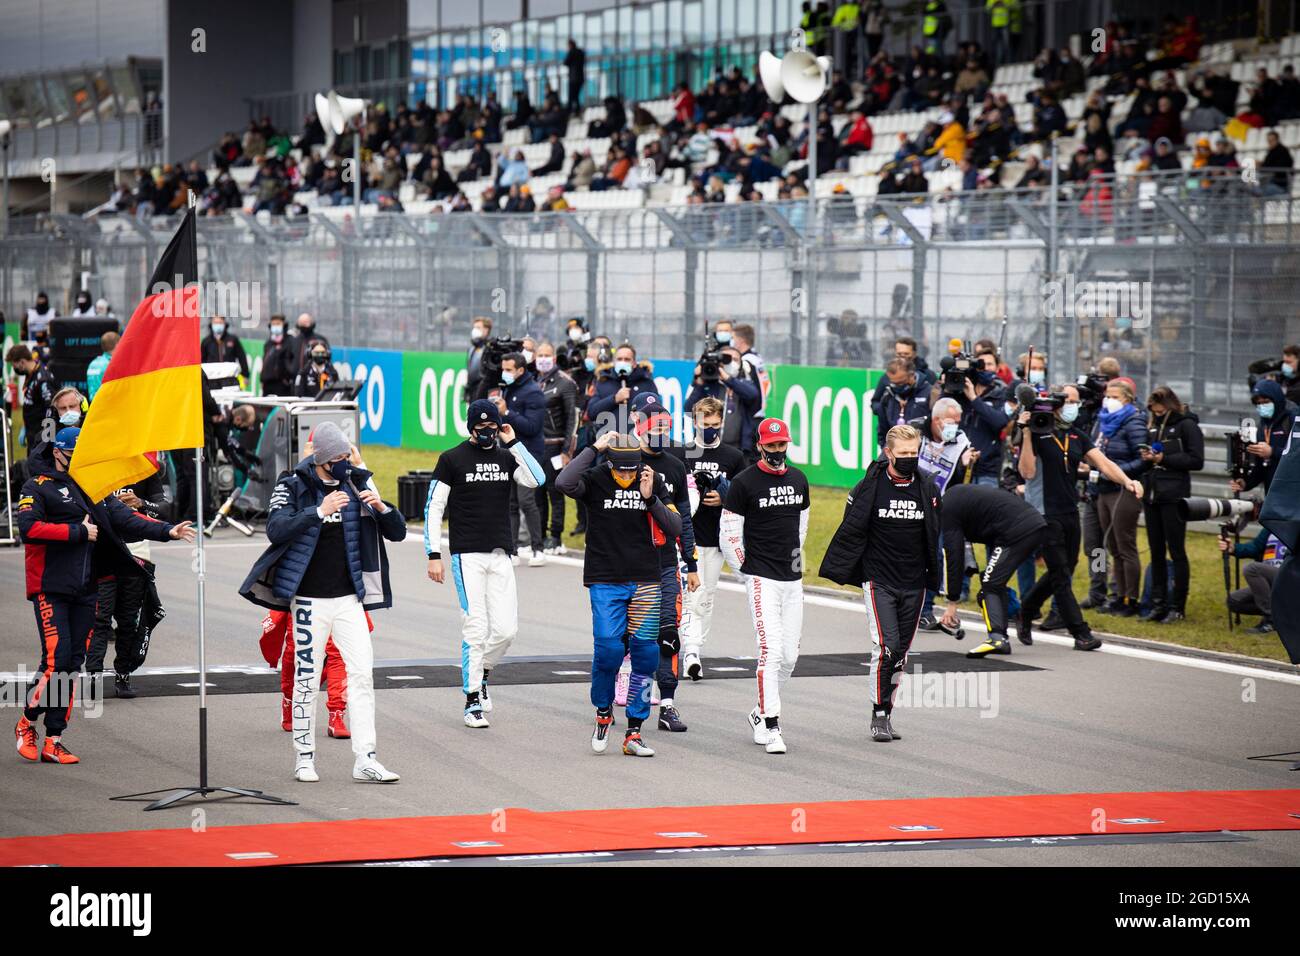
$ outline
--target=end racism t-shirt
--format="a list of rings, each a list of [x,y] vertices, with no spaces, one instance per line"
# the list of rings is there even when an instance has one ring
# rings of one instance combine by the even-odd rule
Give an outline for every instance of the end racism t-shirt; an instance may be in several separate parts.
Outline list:
[[[510,451],[500,445],[485,450],[470,442],[464,442],[441,454],[434,471],[433,480],[450,487],[445,514],[450,518],[450,553],[490,553],[499,550],[505,553],[514,553],[510,532],[509,505],[513,476],[517,463]]]
[[[810,507],[809,485],[804,474],[792,466],[777,476],[752,465],[732,480],[725,502],[725,509],[744,517],[744,561],[740,572],[774,580],[793,581],[802,578],[802,559],[799,539],[800,513]]]
[[[585,492],[582,497],[588,508],[588,528],[585,541],[584,584],[603,583],[656,583],[660,581],[660,556],[652,536],[648,502],[641,494],[638,480],[625,489],[618,486],[609,470],[602,463],[584,474]],[[662,482],[656,479],[655,494],[665,501],[667,494]]]

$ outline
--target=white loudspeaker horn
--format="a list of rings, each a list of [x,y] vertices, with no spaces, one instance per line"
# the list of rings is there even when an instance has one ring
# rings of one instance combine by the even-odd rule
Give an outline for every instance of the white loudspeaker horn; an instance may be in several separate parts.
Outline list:
[[[781,62],[780,78],[785,91],[795,100],[802,103],[812,103],[819,99],[825,91],[830,60],[826,57],[814,57],[811,53],[795,51],[786,55]]]
[[[326,95],[317,94],[315,98],[318,117],[323,127],[337,136],[341,136],[346,130],[348,122],[354,117],[364,112],[367,103],[364,99],[340,96],[332,90]]]
[[[785,88],[782,81],[782,61],[769,51],[762,51],[759,58],[759,71],[762,84],[767,94],[772,101],[779,104],[784,100]]]

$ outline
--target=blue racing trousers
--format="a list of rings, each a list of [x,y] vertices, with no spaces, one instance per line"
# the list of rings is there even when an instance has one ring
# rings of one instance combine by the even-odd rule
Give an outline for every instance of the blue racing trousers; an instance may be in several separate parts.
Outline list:
[[[617,675],[625,655],[630,654],[632,667],[626,710],[628,717],[644,719],[649,715],[651,686],[659,660],[660,583],[594,583],[588,587],[592,613],[594,643],[592,665],[591,703],[599,709],[613,706]]]

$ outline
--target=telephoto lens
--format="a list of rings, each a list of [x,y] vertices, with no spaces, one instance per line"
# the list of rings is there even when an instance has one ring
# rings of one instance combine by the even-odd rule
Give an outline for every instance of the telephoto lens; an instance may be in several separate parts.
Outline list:
[[[1254,500],[1241,499],[1187,498],[1179,501],[1177,508],[1179,517],[1185,521],[1211,520],[1225,516],[1235,518],[1253,514],[1257,504]]]

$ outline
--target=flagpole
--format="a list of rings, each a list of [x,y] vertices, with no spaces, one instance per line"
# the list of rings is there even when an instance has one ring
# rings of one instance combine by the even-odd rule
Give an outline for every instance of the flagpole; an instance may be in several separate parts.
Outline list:
[[[144,807],[146,811],[162,809],[194,796],[205,797],[218,793],[251,798],[267,803],[293,806],[295,802],[266,794],[259,790],[221,786],[209,786],[207,758],[208,743],[207,724],[205,582],[205,556],[203,526],[205,432],[200,431],[200,445],[194,449],[196,510],[197,608],[199,667],[199,781],[198,787],[185,787],[112,797],[111,800],[128,800],[166,794]],[[197,227],[190,223],[189,242],[190,262],[195,270],[194,279],[197,283]],[[191,189],[188,195],[187,219],[194,216],[198,198]],[[203,389],[203,377],[200,369],[199,384]]]

